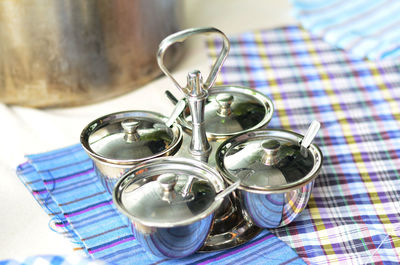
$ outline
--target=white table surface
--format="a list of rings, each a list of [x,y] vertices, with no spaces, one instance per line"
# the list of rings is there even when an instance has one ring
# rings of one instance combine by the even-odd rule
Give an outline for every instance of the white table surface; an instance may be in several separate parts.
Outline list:
[[[42,110],[13,106],[7,106],[0,104],[0,172],[1,176],[0,193],[0,260],[33,255],[50,254],[68,255],[73,253],[72,244],[65,238],[50,230],[48,226],[49,218],[17,177],[15,173],[16,166],[24,161],[24,154],[38,153],[55,149],[77,143],[82,129],[87,123],[103,115],[114,112],[133,109],[150,110],[162,113],[168,113],[172,112],[172,106],[164,95],[164,90],[169,89],[176,95],[180,96],[179,92],[166,77],[162,77],[125,95],[96,104],[80,107]],[[264,0],[192,0],[185,1],[184,16],[181,28],[208,26],[214,26],[225,32],[228,36],[251,30],[270,28],[297,23],[291,14],[291,6],[288,1]],[[206,57],[204,41],[191,41],[185,57],[176,68],[173,74],[177,79],[183,83],[189,70],[199,69],[206,76],[210,62]]]

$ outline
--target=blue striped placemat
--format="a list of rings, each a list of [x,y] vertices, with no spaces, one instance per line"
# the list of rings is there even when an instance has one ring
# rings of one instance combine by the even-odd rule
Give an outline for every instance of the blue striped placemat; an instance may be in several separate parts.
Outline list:
[[[343,0],[292,0],[296,16],[301,23],[305,28],[313,33],[323,37],[325,41],[343,49],[347,50],[360,57],[366,57],[372,60],[391,58],[400,58],[400,1],[396,0],[355,0],[351,1]]]
[[[50,255],[42,255],[38,256],[33,256],[22,258],[11,259],[0,261],[0,265],[112,265],[112,264],[101,261],[88,259],[81,256],[75,255],[68,256]]]
[[[111,196],[101,184],[93,168],[93,164],[80,145],[76,145],[45,153],[27,156],[28,162],[20,165],[17,170],[17,174],[38,202],[51,217],[51,227],[66,236],[76,244],[76,248],[86,253],[93,258],[117,264],[206,264],[210,263],[217,264],[304,264],[303,260],[288,246],[267,230],[264,231],[250,242],[235,248],[223,251],[206,253],[198,253],[186,258],[175,260],[161,259],[146,253],[135,239],[128,225],[128,220],[117,211],[113,204]]]

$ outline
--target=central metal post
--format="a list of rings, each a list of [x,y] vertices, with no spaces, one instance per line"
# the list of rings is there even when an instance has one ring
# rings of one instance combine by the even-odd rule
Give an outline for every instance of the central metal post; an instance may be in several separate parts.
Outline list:
[[[188,74],[187,81],[187,88],[189,93],[186,96],[190,110],[192,119],[192,136],[189,150],[192,155],[196,158],[207,163],[209,155],[211,151],[211,147],[207,140],[204,119],[204,114],[205,104],[208,96],[208,92],[204,87],[202,77],[200,71],[194,70]]]

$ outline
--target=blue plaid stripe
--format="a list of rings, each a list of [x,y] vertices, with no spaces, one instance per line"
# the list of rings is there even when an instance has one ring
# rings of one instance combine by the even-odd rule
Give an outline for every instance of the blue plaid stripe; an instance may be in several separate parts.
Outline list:
[[[234,249],[213,253],[196,254],[186,258],[177,260],[164,260],[147,254],[136,241],[128,224],[128,220],[117,211],[112,203],[111,196],[106,192],[96,175],[92,164],[83,150],[78,144],[60,150],[42,154],[28,156],[29,164],[22,164],[17,172],[20,178],[26,185],[29,190],[36,186],[42,190],[40,196],[50,197],[51,201],[39,201],[44,208],[51,214],[55,211],[59,212],[77,243],[90,257],[118,264],[186,264],[211,263],[223,264],[252,262],[257,263],[264,263],[267,259],[273,264],[285,263],[290,264],[305,264],[293,250],[266,230],[251,242],[240,247]],[[52,208],[47,209],[47,203],[51,203]],[[260,255],[253,255],[256,251]]]

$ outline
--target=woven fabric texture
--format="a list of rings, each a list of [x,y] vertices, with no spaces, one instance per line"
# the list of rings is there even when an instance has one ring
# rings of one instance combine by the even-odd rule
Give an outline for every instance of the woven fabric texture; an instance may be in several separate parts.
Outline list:
[[[41,256],[34,256],[23,258],[16,259],[12,259],[0,261],[0,265],[113,265],[102,261],[91,260],[78,255],[74,256],[63,256],[43,255]]]
[[[321,149],[324,156],[322,170],[316,180],[313,192],[307,207],[294,222],[284,227],[271,231],[296,250],[305,261],[312,264],[398,264],[400,260],[400,206],[399,202],[400,190],[400,94],[400,62],[387,60],[375,62],[363,60],[356,56],[335,48],[321,39],[296,26],[290,26],[282,28],[245,33],[231,39],[231,50],[217,83],[244,85],[253,88],[267,95],[273,100],[276,111],[269,125],[270,128],[282,128],[304,134],[312,120],[319,120],[322,124],[321,130],[314,141]],[[221,45],[221,41],[216,39],[208,41],[209,53],[214,58]]]
[[[313,33],[323,37],[328,42],[339,47],[347,50],[360,57],[366,57],[373,60],[388,58],[400,58],[400,1],[394,0],[356,0],[352,1],[338,0],[292,0],[295,15],[305,28]]]
[[[266,229],[248,243],[235,248],[217,252],[203,253],[198,253],[182,259],[171,260],[158,258],[145,252],[135,238],[128,224],[128,220],[118,212],[113,204],[111,196],[102,185],[93,168],[93,164],[79,144],[46,153],[28,156],[28,162],[20,165],[17,170],[17,174],[38,202],[51,217],[50,227],[61,234],[69,238],[76,245],[76,249],[87,254],[94,259],[101,260],[114,264],[243,264],[305,264],[303,260],[288,246]]]

